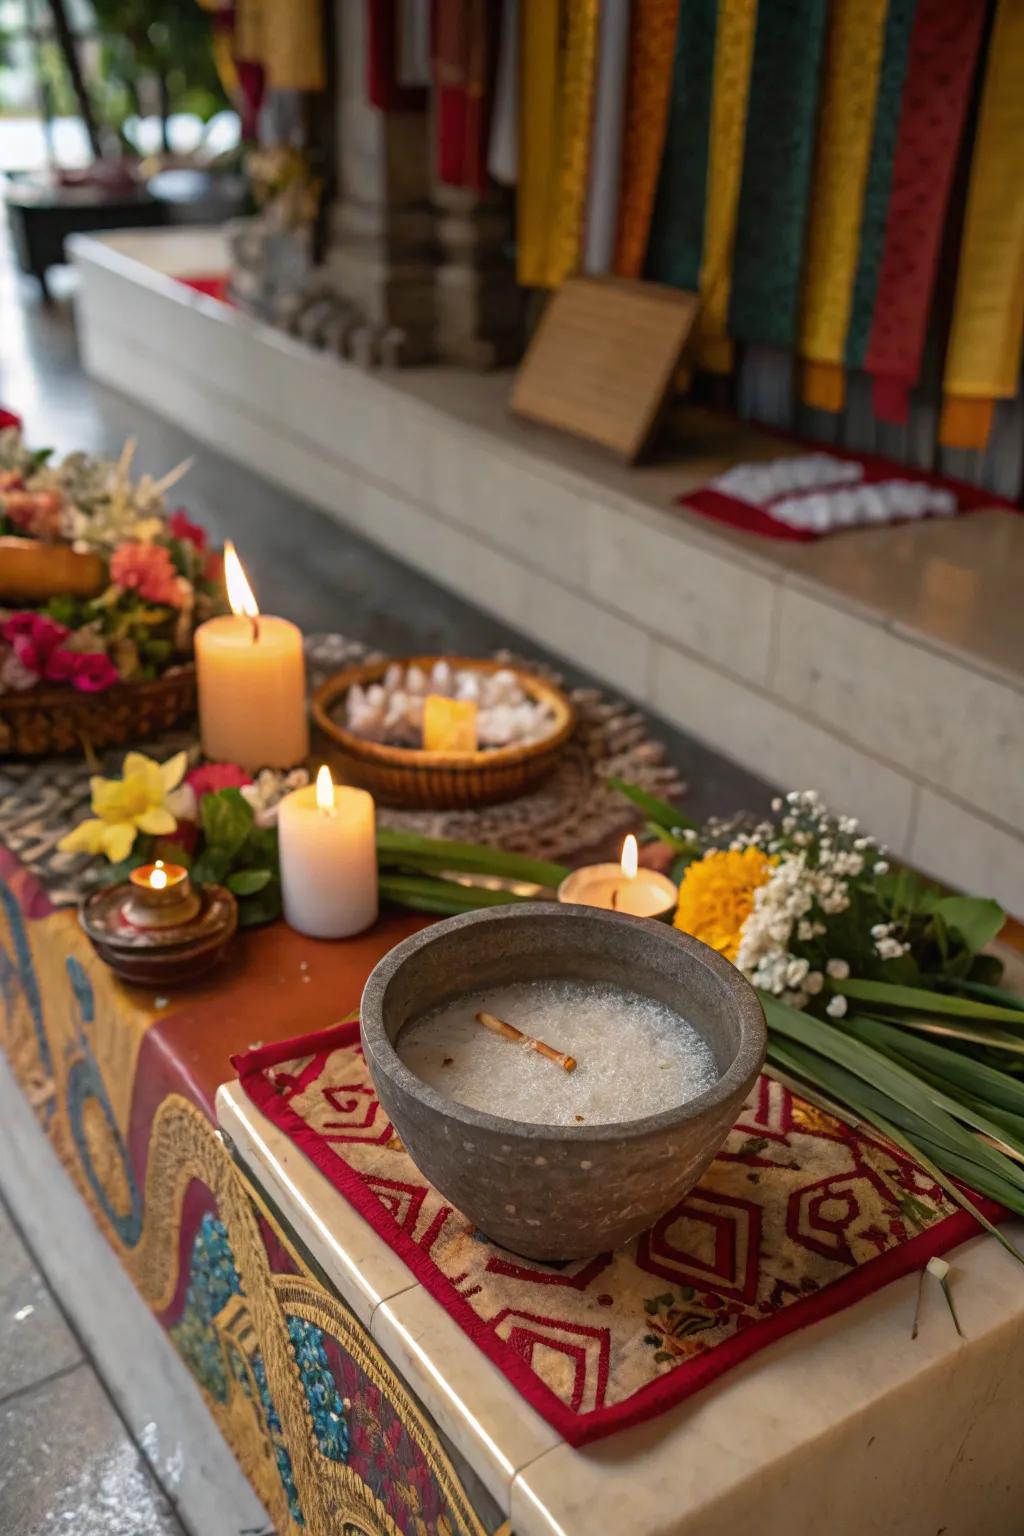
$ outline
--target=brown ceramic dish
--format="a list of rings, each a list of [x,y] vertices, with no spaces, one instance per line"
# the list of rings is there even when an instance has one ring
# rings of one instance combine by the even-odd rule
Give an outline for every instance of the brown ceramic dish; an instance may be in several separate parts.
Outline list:
[[[404,1146],[430,1182],[486,1235],[515,1253],[538,1260],[579,1258],[618,1247],[649,1227],[691,1189],[721,1147],[760,1071],[767,1045],[764,1015],[755,992],[738,970],[701,942],[661,924],[582,906],[531,903],[464,914],[438,923],[399,944],[378,964],[367,982],[360,1009],[363,1049],[379,1098]],[[470,991],[552,976],[611,983],[665,1002],[701,1031],[714,1053],[720,1076],[708,1090],[674,1108],[630,1121],[584,1126],[531,1124],[487,1114],[443,1095],[416,1076],[397,1055],[396,1044],[404,1027],[431,1009]]]
[[[134,927],[123,920],[125,904],[137,893],[127,881],[93,891],[82,904],[79,921],[99,956],[123,981],[163,990],[197,981],[220,961],[237,929],[237,903],[232,893],[222,886],[210,885],[199,888],[200,908],[192,919],[179,925],[145,928]]]
[[[327,680],[315,694],[312,707],[316,724],[336,749],[348,775],[370,791],[382,804],[415,809],[467,808],[511,799],[530,793],[551,773],[575,726],[575,712],[567,694],[548,681],[508,663],[451,656],[416,656],[389,659],[348,668]],[[428,673],[443,659],[455,669],[468,667],[489,675],[503,669],[513,672],[524,691],[549,705],[555,719],[550,734],[540,742],[460,753],[433,752],[374,743],[352,733],[336,718],[348,690],[356,684],[368,685],[381,680],[394,661],[406,668],[415,664]]]
[[[64,686],[38,686],[19,693],[0,694],[0,754],[24,757],[55,755],[138,742],[166,731],[196,710],[196,677],[193,663],[171,669],[157,679],[133,683],[120,683],[100,693],[82,693]]]

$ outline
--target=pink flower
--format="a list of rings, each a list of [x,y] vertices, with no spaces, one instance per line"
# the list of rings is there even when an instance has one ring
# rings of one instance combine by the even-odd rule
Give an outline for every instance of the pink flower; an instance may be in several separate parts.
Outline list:
[[[27,611],[12,615],[3,625],[2,637],[10,645],[15,656],[24,668],[38,678],[50,677],[54,654],[61,646],[70,632],[66,627],[39,613]]]
[[[200,552],[205,551],[207,544],[207,534],[203,528],[189,519],[184,509],[178,509],[170,518],[168,524],[169,531],[174,538],[190,543]]]
[[[237,765],[229,763],[207,763],[192,769],[186,776],[185,781],[193,790],[197,800],[201,800],[206,794],[214,793],[227,788],[239,788],[253,783],[251,775]]]
[[[52,680],[69,682],[77,692],[94,693],[104,691],[120,681],[120,676],[115,665],[104,652],[83,653],[64,650],[54,653],[46,676]]]
[[[58,493],[45,491],[33,492],[13,488],[2,495],[2,509],[4,514],[15,526],[31,536],[43,539],[53,539],[59,532],[60,528],[62,501]]]
[[[124,591],[136,591],[145,600],[161,606],[180,607],[182,602],[182,585],[167,548],[160,545],[134,542],[122,545],[115,552],[111,560],[110,571],[112,581]]]

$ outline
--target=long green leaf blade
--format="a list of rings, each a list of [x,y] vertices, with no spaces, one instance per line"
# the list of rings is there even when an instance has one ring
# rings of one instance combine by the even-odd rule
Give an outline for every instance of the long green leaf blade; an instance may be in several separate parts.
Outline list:
[[[698,824],[674,806],[638,786],[629,783],[617,777],[609,777],[608,782],[610,786],[622,794],[641,810],[648,819],[657,823],[670,831],[678,827],[697,829]]]
[[[985,1003],[927,989],[852,977],[846,980],[833,982],[835,990],[852,999],[910,1009],[925,1015],[933,1014],[1003,1023],[1020,1028],[1024,1026],[1019,1010]]]

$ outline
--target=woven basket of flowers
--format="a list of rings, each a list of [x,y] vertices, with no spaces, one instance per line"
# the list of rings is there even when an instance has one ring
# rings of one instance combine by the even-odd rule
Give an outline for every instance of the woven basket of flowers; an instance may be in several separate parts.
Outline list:
[[[222,556],[208,548],[206,534],[181,511],[168,513],[164,497],[185,466],[160,479],[130,479],[131,443],[116,462],[75,453],[55,465],[48,454],[29,451],[16,428],[0,430],[0,754],[34,756],[96,749],[142,739],[166,730],[195,711],[193,636],[196,625],[223,608]]]

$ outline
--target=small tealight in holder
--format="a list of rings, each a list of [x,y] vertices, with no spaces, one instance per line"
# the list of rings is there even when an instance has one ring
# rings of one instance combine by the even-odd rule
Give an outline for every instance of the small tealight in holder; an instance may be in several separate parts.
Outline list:
[[[197,980],[220,960],[237,928],[237,903],[229,890],[213,884],[196,889],[186,868],[159,860],[132,871],[127,881],[93,891],[81,906],[80,922],[97,953],[124,981],[167,989]]]
[[[582,867],[571,872],[561,883],[558,890],[558,900],[563,903],[586,905],[634,916],[670,921],[678,901],[678,888],[669,877],[655,870],[639,867],[637,839],[630,833],[624,841],[620,864],[607,863]]]

